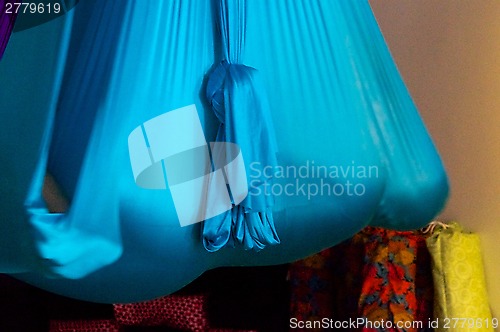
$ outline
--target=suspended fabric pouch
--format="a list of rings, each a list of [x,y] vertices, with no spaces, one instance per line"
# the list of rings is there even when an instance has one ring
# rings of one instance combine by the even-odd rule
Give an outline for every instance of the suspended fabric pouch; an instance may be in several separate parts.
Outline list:
[[[344,240],[368,225],[400,229],[416,229],[428,223],[444,205],[449,190],[443,165],[387,48],[368,1],[332,0],[291,1],[287,0],[259,1],[230,0],[114,1],[85,0],[62,17],[13,35],[6,55],[0,63],[0,119],[0,147],[1,168],[0,205],[0,271],[59,294],[94,301],[112,303],[134,302],[158,297],[176,291],[207,270],[220,266],[281,264],[309,256]],[[154,118],[193,104],[207,142],[224,141],[239,147],[245,166],[249,190],[248,198],[231,202],[227,211],[205,221],[181,227],[171,182],[161,190],[146,189],[135,183],[127,137],[137,128]],[[41,195],[45,172],[52,174],[71,204],[66,214],[49,214]],[[177,122],[172,128],[182,132],[164,145],[178,146],[185,132]],[[166,177],[180,175],[166,170]],[[231,243],[244,247],[230,250]],[[264,194],[264,185],[273,195]],[[192,200],[182,200],[189,207]]]
[[[439,325],[434,331],[494,331],[492,317],[488,303],[486,285],[480,247],[480,239],[478,235],[464,230],[459,224],[454,222],[446,228],[442,227],[435,230],[433,235],[427,239],[427,245],[432,258],[433,274],[435,288],[434,309],[435,319],[439,319]]]

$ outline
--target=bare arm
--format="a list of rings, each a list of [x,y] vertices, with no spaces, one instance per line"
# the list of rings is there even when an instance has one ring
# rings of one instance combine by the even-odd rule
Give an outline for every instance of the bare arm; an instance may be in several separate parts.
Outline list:
[[[59,186],[51,174],[46,173],[45,177],[42,191],[42,195],[46,203],[48,209],[50,213],[62,213],[68,210],[69,203],[67,199],[62,192]]]

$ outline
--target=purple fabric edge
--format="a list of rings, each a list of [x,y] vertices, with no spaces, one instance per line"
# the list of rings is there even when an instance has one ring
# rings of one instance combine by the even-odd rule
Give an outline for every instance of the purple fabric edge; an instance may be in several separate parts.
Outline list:
[[[7,3],[12,3],[14,0],[0,0],[0,61],[2,57],[6,48],[12,32],[17,15],[18,14],[12,13],[6,13],[6,7]]]

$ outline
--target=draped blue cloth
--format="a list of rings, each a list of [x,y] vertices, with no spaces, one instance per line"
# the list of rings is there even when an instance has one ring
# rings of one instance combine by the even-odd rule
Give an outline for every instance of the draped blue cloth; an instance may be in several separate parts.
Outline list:
[[[13,34],[0,65],[0,240],[0,271],[56,293],[99,302],[138,301],[174,292],[208,269],[219,266],[280,264],[304,257],[347,239],[368,224],[406,230],[423,226],[439,212],[447,199],[448,185],[443,165],[390,55],[367,1],[331,0],[291,1],[236,1],[186,0],[152,1],[125,0],[115,1],[83,0],[68,14],[37,27]],[[258,192],[223,216],[181,228],[170,190],[148,190],[135,185],[126,142],[129,134],[141,124],[161,114],[195,103],[207,141],[226,140],[240,145],[248,175],[268,191]],[[45,172],[50,171],[70,200],[69,212],[50,215],[40,194]],[[225,246],[230,240],[242,243],[244,248]],[[260,170],[256,163],[272,167]]]
[[[231,239],[243,244],[245,249],[262,249],[267,245],[279,244],[279,239],[276,232],[272,215],[273,199],[272,194],[264,192],[265,187],[272,184],[272,174],[268,176],[263,171],[266,166],[275,169],[278,163],[276,157],[278,151],[270,109],[265,91],[257,70],[241,63],[245,42],[247,5],[246,1],[221,0],[216,2],[217,7],[215,11],[218,30],[220,31],[223,59],[209,76],[207,86],[207,98],[221,124],[215,141],[236,143],[241,147],[246,168],[252,165],[260,175],[256,177],[247,173],[249,192],[245,199],[231,210],[205,221],[203,226],[204,247],[210,251],[218,250]]]

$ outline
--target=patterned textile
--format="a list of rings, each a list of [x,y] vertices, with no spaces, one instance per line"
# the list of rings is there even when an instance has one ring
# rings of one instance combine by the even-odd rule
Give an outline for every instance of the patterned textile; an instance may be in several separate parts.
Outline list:
[[[332,301],[334,302],[334,319],[340,321],[356,320],[359,316],[358,311],[359,299],[361,296],[361,292],[363,281],[362,274],[364,266],[363,262],[365,254],[364,241],[364,233],[358,233],[351,239],[335,247],[335,258],[334,263],[335,267],[334,278],[335,290]]]
[[[115,319],[122,325],[153,326],[165,326],[184,330],[195,331],[207,331],[209,327],[207,314],[205,308],[207,297],[206,295],[171,295],[149,301],[129,304],[114,304]]]
[[[361,295],[359,302],[359,316],[367,319],[368,322],[392,322],[384,327],[380,324],[367,324],[361,331],[397,331],[414,332],[418,330],[411,324],[417,317],[416,278],[416,258],[418,246],[418,236],[411,232],[404,232],[375,228],[368,228],[363,231],[363,238],[365,249],[365,258],[362,276],[363,280]],[[404,328],[395,328],[396,324],[401,324]]]
[[[435,330],[439,332],[444,331],[494,331],[492,317],[489,307],[480,246],[480,240],[478,235],[465,231],[458,223],[453,223],[444,228],[438,229],[426,240],[432,259],[435,288],[435,302],[434,313],[440,324]],[[457,319],[463,318],[459,321],[452,321],[453,318]],[[450,325],[445,326],[446,322]]]
[[[397,329],[364,327],[359,331],[429,331],[428,322],[432,317],[433,285],[429,254],[426,247],[425,236],[417,232],[403,232],[371,227],[367,227],[351,239],[318,254],[292,264],[290,268],[291,299],[290,316],[302,321],[312,321],[326,317],[338,321],[356,320],[361,317],[373,322],[383,319],[392,323],[420,321],[412,324],[418,328]]]
[[[334,288],[332,268],[332,260],[335,255],[335,251],[333,247],[317,254],[296,262],[291,265],[289,271],[289,278],[291,286],[290,317],[296,318],[300,321],[318,320],[324,317],[332,317],[333,313],[333,305],[331,299]],[[320,331],[315,328],[310,331]]]
[[[78,320],[74,321],[50,321],[50,328],[49,332],[119,332],[119,328],[117,323],[113,320]]]
[[[207,310],[206,310],[208,295],[203,294],[191,295],[176,295],[175,294],[149,301],[129,304],[114,304],[115,317],[120,326],[160,326],[172,328],[185,331],[200,332],[255,332],[251,330],[243,330],[220,328],[215,328],[210,325]]]
[[[115,320],[86,320],[64,321],[55,320],[50,322],[49,332],[120,332],[124,330],[122,326],[118,324]],[[241,330],[218,328],[207,328],[204,332],[258,332],[251,330]],[[181,329],[187,331],[196,331],[198,330],[185,329]]]

